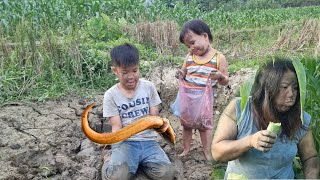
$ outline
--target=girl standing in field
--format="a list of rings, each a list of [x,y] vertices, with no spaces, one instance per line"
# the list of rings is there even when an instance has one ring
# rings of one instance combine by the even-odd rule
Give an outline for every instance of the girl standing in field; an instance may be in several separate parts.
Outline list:
[[[229,81],[228,67],[228,63],[225,56],[212,47],[212,35],[209,26],[201,20],[197,19],[193,19],[184,24],[179,38],[181,43],[185,44],[188,48],[189,52],[186,56],[183,65],[178,73],[179,78],[183,79],[183,84],[188,87],[195,88],[202,87],[206,87],[208,79],[211,79],[212,86],[213,88],[217,87],[217,84],[223,85],[227,85]],[[187,125],[186,120],[181,115],[180,119],[183,127],[182,135],[183,147],[183,151],[179,156],[186,156],[190,150],[192,138],[192,129],[198,129],[200,134],[201,140],[204,150],[204,154],[207,160],[211,159],[210,151],[210,147],[212,136],[212,118],[208,121],[201,118],[201,116],[191,121],[195,122],[199,122],[203,124],[201,127],[197,126],[198,127]],[[212,106],[213,102],[213,98],[205,100],[210,101]],[[191,113],[197,109],[189,109],[190,113]],[[186,104],[191,105],[191,102],[186,102]]]

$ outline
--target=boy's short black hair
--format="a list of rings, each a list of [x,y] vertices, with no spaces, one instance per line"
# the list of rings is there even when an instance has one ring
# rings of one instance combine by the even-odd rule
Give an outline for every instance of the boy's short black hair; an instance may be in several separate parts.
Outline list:
[[[212,42],[213,40],[213,38],[209,27],[206,23],[199,19],[192,19],[184,24],[180,33],[180,35],[179,39],[181,43],[184,43],[184,38],[188,32],[189,31],[191,31],[198,35],[202,35],[203,33],[207,33],[208,35],[209,41]]]
[[[112,64],[113,66],[122,67],[126,67],[139,64],[139,52],[137,48],[135,46],[128,43],[126,43],[121,45],[113,47],[110,53]]]

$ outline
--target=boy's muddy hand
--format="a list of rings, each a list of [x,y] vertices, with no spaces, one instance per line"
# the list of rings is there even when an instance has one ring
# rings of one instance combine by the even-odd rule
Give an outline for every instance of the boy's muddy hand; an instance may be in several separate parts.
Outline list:
[[[168,129],[169,125],[169,121],[167,119],[163,118],[163,124],[159,129],[158,127],[157,132],[162,133],[166,131]]]

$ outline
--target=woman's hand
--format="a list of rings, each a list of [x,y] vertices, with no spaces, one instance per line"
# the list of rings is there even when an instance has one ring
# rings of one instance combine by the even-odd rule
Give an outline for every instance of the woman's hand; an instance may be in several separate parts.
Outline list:
[[[260,151],[265,152],[269,151],[274,143],[275,143],[276,139],[276,134],[271,132],[267,130],[262,130],[257,132],[251,136],[251,140],[250,140],[252,147]]]

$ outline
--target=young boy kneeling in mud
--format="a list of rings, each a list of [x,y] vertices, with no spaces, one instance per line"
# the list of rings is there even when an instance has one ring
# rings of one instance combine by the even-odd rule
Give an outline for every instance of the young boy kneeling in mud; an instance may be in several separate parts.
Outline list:
[[[142,117],[148,115],[158,115],[159,111],[158,106],[161,102],[160,98],[153,83],[144,79],[140,79],[139,64],[139,53],[137,48],[129,44],[124,44],[115,47],[111,50],[112,70],[119,79],[118,83],[106,91],[103,102],[103,116],[109,118],[112,128],[112,133],[132,123]],[[110,161],[103,164],[102,169],[102,179],[114,179],[118,180],[133,179],[141,171],[147,176],[152,179],[173,179],[174,170],[172,165],[166,154],[158,143],[156,130],[149,129],[132,136],[126,140],[112,145],[112,152]],[[168,123],[164,123],[162,129],[168,128]]]

